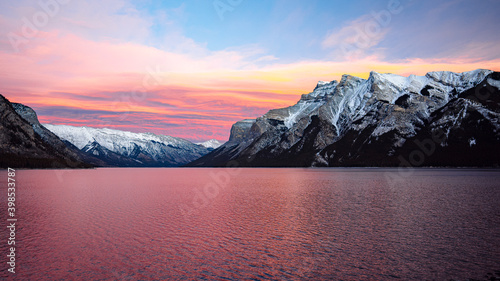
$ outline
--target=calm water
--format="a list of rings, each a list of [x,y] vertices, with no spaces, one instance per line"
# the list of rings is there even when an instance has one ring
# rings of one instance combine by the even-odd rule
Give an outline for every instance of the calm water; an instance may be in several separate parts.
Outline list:
[[[403,279],[438,280],[480,278],[500,268],[500,171],[448,170],[419,170],[395,183],[390,183],[397,170],[365,169],[99,169],[63,171],[45,170],[17,171],[17,241],[16,280],[242,280],[298,280],[302,279],[379,280]],[[1,263],[0,279],[11,278],[12,274],[6,272],[7,231],[2,230],[0,239]],[[6,223],[6,171],[0,171],[2,199],[0,212],[3,230]]]

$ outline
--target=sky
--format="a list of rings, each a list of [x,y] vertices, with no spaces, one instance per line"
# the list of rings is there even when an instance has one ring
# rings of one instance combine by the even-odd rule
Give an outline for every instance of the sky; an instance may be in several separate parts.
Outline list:
[[[0,93],[13,102],[23,103],[35,109],[42,123],[111,128],[135,132],[150,132],[200,141],[211,139],[228,140],[231,125],[239,120],[259,117],[269,110],[294,105],[302,95],[311,92],[319,81],[339,80],[344,73],[367,78],[370,71],[405,75],[423,75],[430,71],[450,71],[461,72],[482,68],[500,71],[500,16],[500,0],[461,0],[443,1],[417,0],[345,1],[321,0],[192,0],[188,1],[166,0],[109,0],[105,1],[49,0],[0,1]]]

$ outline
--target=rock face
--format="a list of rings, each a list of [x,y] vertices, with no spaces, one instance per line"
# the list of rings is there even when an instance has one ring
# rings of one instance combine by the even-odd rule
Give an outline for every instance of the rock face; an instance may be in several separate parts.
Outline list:
[[[367,80],[344,74],[340,82],[320,82],[312,93],[302,96],[296,105],[286,108],[272,110],[253,121],[245,120],[237,123],[232,127],[230,142],[188,165],[193,166],[226,166],[230,161],[232,165],[247,166],[297,166],[301,167],[318,166],[396,166],[400,165],[423,166],[498,166],[500,162],[499,100],[500,94],[500,75],[487,69],[461,73],[445,72],[431,72],[423,76],[402,76],[372,72]]]
[[[127,167],[171,167],[184,165],[210,152],[206,147],[192,143],[184,139],[161,135],[157,135],[150,133],[135,133],[109,129],[105,128],[101,129],[86,127],[78,127],[63,125],[58,125],[44,124],[45,127],[62,139],[70,143],[89,156],[94,157],[106,163],[106,166]]]
[[[232,125],[229,141],[219,147],[210,153],[188,164],[187,166],[204,166],[208,163],[211,163],[206,166],[224,166],[233,159],[239,156],[242,151],[251,144],[251,142],[259,133],[252,131],[252,128],[258,129],[253,126],[257,120],[251,119],[245,119]]]
[[[3,168],[9,167],[14,168],[81,168],[92,167],[84,162],[78,154],[78,153],[65,145],[59,138],[42,127],[38,121],[36,114],[31,108],[20,104],[11,103],[0,94],[0,167]]]
[[[57,151],[63,155],[70,157],[72,159],[78,159],[83,162],[88,163],[95,166],[106,166],[106,163],[90,155],[83,153],[77,148],[70,143],[62,140],[57,136],[53,133],[47,129],[39,122],[36,112],[31,108],[25,105],[17,103],[12,103],[15,110],[20,116],[30,124],[37,135],[38,135],[46,142]]]

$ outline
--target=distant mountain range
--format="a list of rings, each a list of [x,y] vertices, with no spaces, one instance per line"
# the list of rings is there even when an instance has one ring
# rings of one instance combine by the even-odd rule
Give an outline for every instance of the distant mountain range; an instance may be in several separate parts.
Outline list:
[[[198,143],[195,144],[205,147],[210,150],[213,150],[221,146],[224,143],[222,143],[215,139],[212,139],[204,142]]]
[[[254,167],[312,167],[367,166],[478,166],[498,167],[500,163],[500,73],[487,70],[478,70],[464,73],[442,72],[431,72],[423,76],[412,75],[408,77],[372,72],[367,80],[345,74],[340,81],[319,82],[313,92],[303,96],[295,106],[279,109],[274,109],[255,120],[243,120],[233,125],[229,141],[217,149],[187,165],[195,167],[249,166]]]
[[[55,134],[60,138],[70,143],[86,154],[91,155],[105,162],[107,166],[132,167],[172,167],[184,165],[208,153],[210,150],[202,145],[198,145],[184,139],[162,135],[157,135],[150,133],[135,133],[104,128],[100,129],[88,127],[78,127],[63,125],[59,125],[43,124],[46,128]]]
[[[134,133],[108,129],[101,129],[86,127],[77,127],[61,125],[40,124],[35,111],[29,107],[24,105],[10,102],[0,94],[0,168],[12,167],[17,168],[78,168],[101,167],[172,167],[184,165],[202,156],[217,147],[217,141],[211,140],[199,145],[193,143],[184,139],[148,133]]]
[[[312,92],[301,97],[297,104],[286,108],[274,109],[259,118],[242,120],[232,125],[229,142],[222,144],[215,139],[196,144],[184,139],[148,133],[135,133],[103,128],[77,127],[62,125],[40,124],[34,111],[26,105],[11,103],[0,94],[0,167],[35,168],[82,168],[99,166],[110,167],[224,167],[228,166],[255,167],[276,167],[409,166],[498,167],[500,162],[500,73],[482,69],[464,73],[442,72],[431,72],[423,76],[412,75],[408,77],[372,72],[367,80],[345,74],[340,81],[320,82]]]

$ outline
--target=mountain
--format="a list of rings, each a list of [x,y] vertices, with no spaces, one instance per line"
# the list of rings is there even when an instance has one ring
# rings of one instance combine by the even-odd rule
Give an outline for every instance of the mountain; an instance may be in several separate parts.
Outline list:
[[[409,77],[371,72],[368,80],[344,74],[340,81],[319,82],[313,92],[302,96],[298,103],[290,107],[272,110],[255,120],[244,120],[232,125],[230,141],[187,166],[296,166],[300,167],[321,166],[498,166],[500,162],[500,105],[500,73],[481,69],[465,73],[441,72],[431,72],[423,76],[410,75]]]
[[[14,168],[87,168],[92,166],[83,161],[77,151],[67,147],[58,137],[43,128],[38,121],[36,113],[30,108],[21,104],[11,103],[4,97],[0,94],[0,167],[5,168],[9,167]]]
[[[203,142],[197,143],[195,144],[200,145],[206,148],[211,151],[221,146],[222,144],[222,143],[215,139],[213,139]]]
[[[135,133],[104,128],[78,127],[63,125],[58,125],[44,124],[45,127],[62,139],[70,143],[88,155],[95,157],[105,162],[107,166],[132,167],[169,167],[180,166],[190,162],[208,153],[208,149],[202,146],[194,144],[184,139],[161,135],[157,135],[150,133]]]

